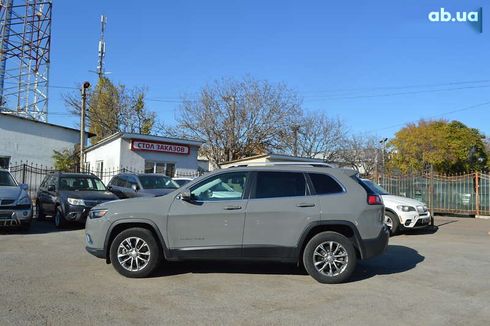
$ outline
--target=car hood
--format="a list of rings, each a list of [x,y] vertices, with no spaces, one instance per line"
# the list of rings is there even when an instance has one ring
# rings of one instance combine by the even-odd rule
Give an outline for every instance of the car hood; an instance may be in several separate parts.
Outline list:
[[[66,197],[79,199],[90,200],[109,201],[118,199],[118,197],[112,193],[107,191],[64,191],[63,194]]]
[[[142,194],[144,194],[146,196],[154,196],[152,197],[158,196],[162,196],[167,194],[176,190],[177,189],[144,189],[143,191],[142,189]]]
[[[15,199],[19,198],[20,194],[23,192],[24,192],[20,187],[16,186],[0,186],[0,200],[3,199]]]
[[[415,206],[424,206],[425,204],[417,200],[405,197],[392,195],[382,195],[382,196],[385,206],[390,206],[390,204],[395,205],[393,206],[400,205],[404,205],[417,207]]]

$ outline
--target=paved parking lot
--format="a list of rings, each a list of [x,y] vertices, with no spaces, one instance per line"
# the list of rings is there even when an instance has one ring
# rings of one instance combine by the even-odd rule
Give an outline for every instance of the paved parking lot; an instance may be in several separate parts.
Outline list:
[[[348,284],[334,285],[321,285],[294,266],[282,264],[208,263],[164,263],[156,276],[148,279],[127,279],[116,273],[111,266],[85,252],[82,228],[59,232],[49,222],[35,223],[29,233],[0,230],[0,273],[2,281],[0,295],[0,325],[31,324],[35,325],[142,324],[205,324],[209,325],[294,324],[411,325],[489,325],[490,315],[490,220],[436,218],[437,231],[412,233],[391,238],[389,248],[383,256],[359,264],[352,280]]]

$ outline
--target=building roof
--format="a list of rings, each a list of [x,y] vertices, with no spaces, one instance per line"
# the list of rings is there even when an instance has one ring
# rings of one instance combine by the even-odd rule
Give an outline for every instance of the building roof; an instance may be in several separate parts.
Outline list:
[[[63,126],[46,122],[44,122],[25,117],[15,115],[10,113],[4,112],[0,112],[1,117],[2,116],[6,116],[21,120],[32,122],[53,127],[62,128],[67,130],[74,131],[79,133],[80,131],[79,129]],[[95,134],[88,132],[86,132],[89,138],[90,138],[96,135]]]
[[[107,137],[101,140],[96,144],[89,147],[84,150],[87,152],[102,146],[120,138],[125,139],[135,139],[149,141],[162,142],[187,145],[194,146],[201,146],[204,142],[196,140],[183,139],[179,138],[164,137],[162,136],[146,135],[134,133],[128,133],[118,132]]]
[[[310,158],[288,155],[284,154],[268,153],[264,153],[266,154],[261,154],[247,157],[231,161],[228,161],[220,163],[219,165],[225,165],[243,162],[255,159],[263,158],[267,158],[270,160],[282,160],[286,161],[305,162],[311,162],[322,163],[325,161],[324,160],[316,158]]]

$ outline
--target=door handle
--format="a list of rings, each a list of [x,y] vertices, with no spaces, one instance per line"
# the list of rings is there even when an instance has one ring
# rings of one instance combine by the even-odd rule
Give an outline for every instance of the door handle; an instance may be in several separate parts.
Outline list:
[[[314,207],[315,205],[315,203],[301,203],[297,204],[297,207]]]
[[[232,206],[227,206],[223,208],[226,210],[238,210],[242,208],[241,206],[235,205],[230,205]]]

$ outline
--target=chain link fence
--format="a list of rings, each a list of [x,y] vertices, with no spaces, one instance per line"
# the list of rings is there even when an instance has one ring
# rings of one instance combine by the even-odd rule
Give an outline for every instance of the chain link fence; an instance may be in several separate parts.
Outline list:
[[[416,199],[426,203],[433,212],[442,214],[475,215],[490,216],[490,174],[478,172],[455,175],[443,175],[429,174],[396,176],[388,175],[381,176],[379,184],[392,194]]]

